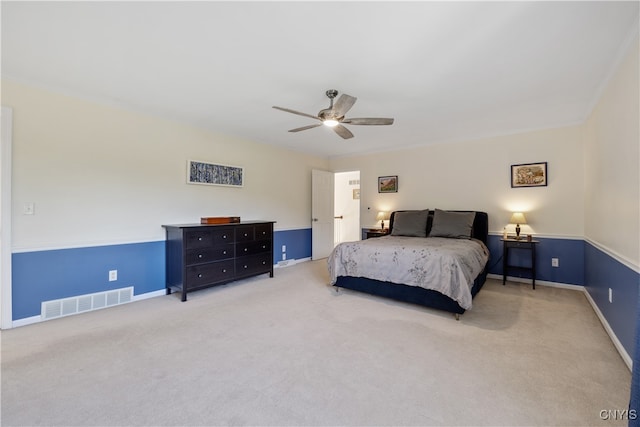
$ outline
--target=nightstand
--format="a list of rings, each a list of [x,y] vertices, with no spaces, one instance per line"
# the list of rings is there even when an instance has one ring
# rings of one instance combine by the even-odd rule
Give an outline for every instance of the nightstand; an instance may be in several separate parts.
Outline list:
[[[386,229],[382,229],[378,228],[379,229],[367,229],[365,230],[366,234],[366,239],[384,236],[388,234],[390,230]]]
[[[500,239],[503,243],[503,284],[505,286],[507,274],[509,269],[516,270],[527,271],[531,271],[533,289],[535,289],[536,271],[536,245],[540,242],[535,240],[529,241],[525,240],[507,239]],[[530,266],[509,265],[509,252],[514,249],[529,250],[531,262]]]

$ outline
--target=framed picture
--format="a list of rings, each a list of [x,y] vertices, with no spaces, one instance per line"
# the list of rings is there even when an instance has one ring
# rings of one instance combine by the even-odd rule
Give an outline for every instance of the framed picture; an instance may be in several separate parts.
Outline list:
[[[383,176],[378,178],[378,193],[392,193],[398,191],[398,176]]]
[[[187,160],[187,183],[192,184],[217,185],[223,186],[242,187],[244,178],[244,171],[242,167],[217,164],[192,160]]]
[[[511,188],[522,187],[530,187],[547,186],[548,179],[547,172],[547,162],[542,162],[538,163],[523,164],[511,165]]]

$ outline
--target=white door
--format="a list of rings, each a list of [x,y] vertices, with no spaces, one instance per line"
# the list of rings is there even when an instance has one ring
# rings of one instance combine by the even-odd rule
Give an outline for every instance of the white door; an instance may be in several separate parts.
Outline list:
[[[11,258],[11,156],[12,134],[12,109],[4,106],[1,109],[0,160],[0,328],[7,329],[12,327]]]
[[[334,247],[334,174],[331,172],[316,170],[312,170],[312,259],[314,260],[328,257]]]

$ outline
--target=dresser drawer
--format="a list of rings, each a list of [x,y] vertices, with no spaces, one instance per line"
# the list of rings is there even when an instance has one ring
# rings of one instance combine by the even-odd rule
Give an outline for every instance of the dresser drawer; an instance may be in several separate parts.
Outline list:
[[[208,230],[195,230],[193,231],[185,231],[184,237],[185,247],[186,249],[195,248],[201,248],[210,247],[213,243],[213,233]]]
[[[244,242],[251,241],[255,240],[255,226],[240,226],[236,228],[236,242]]]
[[[255,240],[258,240],[271,239],[272,235],[272,231],[273,225],[269,223],[265,224],[259,224],[255,226]]]
[[[238,243],[236,245],[236,256],[239,257],[247,255],[251,255],[271,251],[271,240],[264,240],[262,241],[257,241]]]
[[[190,249],[186,251],[185,262],[186,265],[198,264],[203,263],[227,259],[234,257],[234,244],[227,244],[206,248]]]
[[[271,253],[265,253],[261,254],[244,257],[236,259],[236,276],[253,275],[260,273],[270,272],[272,267]]]
[[[234,259],[221,261],[204,264],[200,264],[192,266],[186,268],[186,288],[192,288],[197,287],[217,282],[228,280],[232,280],[234,276]]]
[[[191,230],[185,231],[184,241],[186,250],[187,249],[209,247],[211,246],[234,242],[234,229],[226,227],[222,228],[210,228],[206,227],[198,230]]]

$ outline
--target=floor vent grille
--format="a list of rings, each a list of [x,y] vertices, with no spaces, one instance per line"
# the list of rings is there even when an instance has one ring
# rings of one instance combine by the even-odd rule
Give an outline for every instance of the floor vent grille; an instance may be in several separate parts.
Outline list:
[[[129,287],[119,289],[84,295],[62,299],[41,302],[41,319],[46,320],[86,312],[131,302],[133,298],[133,287]]]

